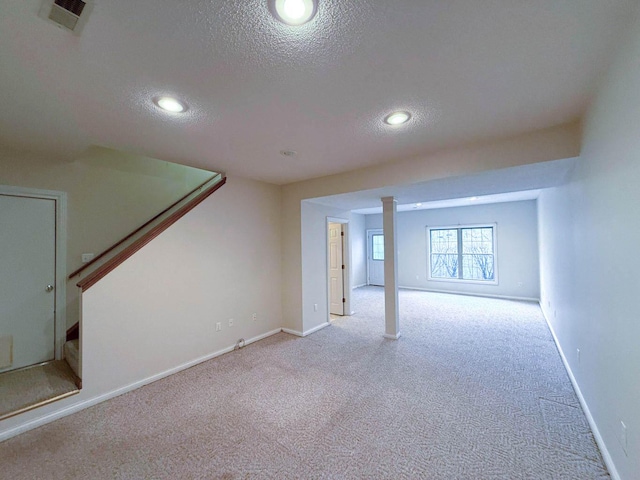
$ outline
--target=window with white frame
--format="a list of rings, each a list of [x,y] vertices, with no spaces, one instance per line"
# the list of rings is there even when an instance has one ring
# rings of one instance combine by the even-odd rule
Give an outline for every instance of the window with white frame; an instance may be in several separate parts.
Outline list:
[[[433,280],[452,280],[497,283],[496,260],[496,225],[482,225],[480,226],[428,227],[428,246],[429,250],[428,261],[429,278]]]
[[[372,254],[373,260],[384,260],[384,234],[374,234],[371,236],[372,242]]]

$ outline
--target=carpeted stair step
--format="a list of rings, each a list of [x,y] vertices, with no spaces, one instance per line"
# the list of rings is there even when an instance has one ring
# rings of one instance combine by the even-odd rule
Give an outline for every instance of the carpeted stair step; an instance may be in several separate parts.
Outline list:
[[[64,344],[64,357],[67,362],[77,377],[80,377],[79,372],[79,339],[68,341]]]

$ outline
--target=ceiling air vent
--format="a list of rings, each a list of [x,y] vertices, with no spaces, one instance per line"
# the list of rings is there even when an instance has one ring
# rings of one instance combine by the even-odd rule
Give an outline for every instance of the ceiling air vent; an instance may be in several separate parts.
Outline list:
[[[39,16],[54,23],[60,27],[79,35],[93,6],[92,2],[87,2],[80,0],[44,0],[39,13]]]

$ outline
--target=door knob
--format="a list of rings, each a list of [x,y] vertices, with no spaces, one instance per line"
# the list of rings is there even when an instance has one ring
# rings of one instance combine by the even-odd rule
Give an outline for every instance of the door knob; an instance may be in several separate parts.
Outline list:
[[[47,291],[45,292],[49,292],[53,291],[54,287],[53,286],[49,284],[50,285],[47,285],[45,290]]]

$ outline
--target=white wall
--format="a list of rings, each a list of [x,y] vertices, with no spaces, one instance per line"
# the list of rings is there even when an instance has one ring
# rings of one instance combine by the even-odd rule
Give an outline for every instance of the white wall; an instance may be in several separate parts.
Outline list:
[[[304,299],[305,311],[304,320],[302,327],[296,328],[286,327],[300,334],[305,334],[323,325],[329,320],[328,289],[328,239],[327,218],[341,219],[346,221],[345,250],[343,260],[347,266],[345,284],[349,289],[366,283],[366,266],[363,260],[362,253],[366,246],[364,223],[364,215],[357,214],[308,201],[303,201],[301,206],[302,216],[301,246],[303,258],[302,267],[302,294]],[[350,293],[346,292],[345,314],[349,314],[352,310],[350,299]]]
[[[304,300],[305,310],[304,321],[301,328],[291,328],[291,330],[301,333],[306,333],[326,323],[329,319],[327,243],[328,242],[327,217],[331,217],[348,221],[347,232],[345,239],[346,250],[344,258],[348,266],[345,284],[351,285],[352,272],[351,227],[351,216],[350,212],[324,206],[308,201],[303,201],[301,206],[302,216],[302,232],[301,236],[303,257],[305,260],[302,266],[302,293]],[[345,311],[350,312],[351,308],[350,302],[345,303]]]
[[[100,253],[212,176],[211,172],[99,147],[93,147],[77,158],[71,159],[50,158],[44,155],[0,149],[0,184],[14,186],[67,192],[68,208],[67,237],[67,274],[81,266],[81,253]],[[67,325],[71,326],[78,321],[78,305],[76,284],[79,278],[75,278],[67,283]]]
[[[609,455],[620,477],[625,480],[640,479],[640,322],[638,315],[640,256],[637,252],[640,244],[640,187],[640,19],[636,16],[628,41],[619,53],[585,120],[582,154],[568,185],[545,192],[539,200],[539,213],[542,308],[556,335],[605,446],[604,455]],[[621,439],[621,420],[627,425],[627,448],[625,453]],[[579,362],[576,349],[581,349]]]
[[[424,157],[397,160],[370,168],[290,184],[282,187],[283,275],[282,303],[283,307],[283,327],[298,331],[318,322],[312,308],[314,301],[307,295],[303,294],[303,288],[309,279],[303,277],[305,258],[302,250],[304,230],[310,229],[325,228],[322,215],[314,216],[319,225],[311,225],[312,219],[306,219],[302,207],[303,200],[360,190],[373,189],[385,186],[416,183],[442,178],[466,175],[491,170],[554,160],[576,157],[579,153],[580,129],[578,123],[572,123],[509,138],[476,143],[433,153]],[[307,319],[308,315],[314,318]]]
[[[440,209],[418,210],[398,213],[397,225],[398,251],[398,268],[399,286],[439,291],[532,299],[539,299],[539,275],[538,252],[537,213],[535,200]],[[428,280],[426,226],[433,227],[457,225],[491,224],[497,222],[497,260],[498,284],[484,284],[449,282]],[[382,229],[382,214],[366,215],[366,229]]]
[[[350,232],[352,259],[351,287],[353,288],[367,284],[366,271],[366,240],[365,215],[351,213],[350,228]]]
[[[82,343],[83,391],[78,395],[0,422],[0,439],[9,434],[11,429],[87,402],[92,402],[113,392],[234,345],[238,338],[249,339],[281,328],[281,268],[280,187],[231,176],[223,187],[86,292],[83,297]],[[216,322],[222,322],[222,332],[215,332]],[[227,326],[230,318],[236,320],[233,327]],[[250,315],[257,312],[257,321],[253,322]]]

